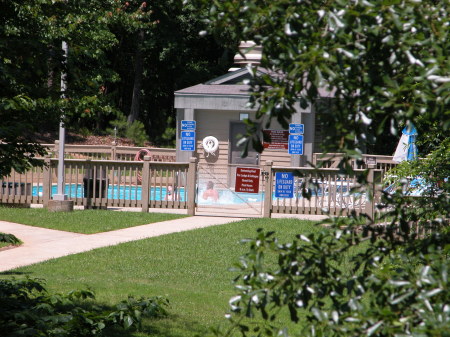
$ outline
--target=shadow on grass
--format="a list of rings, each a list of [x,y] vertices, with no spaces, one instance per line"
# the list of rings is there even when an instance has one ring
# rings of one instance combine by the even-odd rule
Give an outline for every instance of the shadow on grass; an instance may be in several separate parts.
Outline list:
[[[174,315],[169,313],[169,316],[163,318],[153,319],[145,319],[143,328],[142,333],[146,334],[153,337],[183,337],[206,336],[211,335],[211,331],[200,323],[196,321],[187,320],[178,315]]]
[[[0,272],[0,276],[6,276],[23,275],[29,275],[33,273],[29,272],[23,272],[11,270],[10,271],[6,271]]]

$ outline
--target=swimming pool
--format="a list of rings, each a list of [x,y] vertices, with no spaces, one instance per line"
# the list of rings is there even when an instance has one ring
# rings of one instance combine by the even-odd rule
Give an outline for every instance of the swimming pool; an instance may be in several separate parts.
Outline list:
[[[254,193],[239,193],[229,190],[219,190],[219,198],[217,202],[213,202],[212,200],[206,200],[201,197],[203,194],[203,190],[199,190],[197,198],[197,203],[201,205],[208,205],[212,204],[217,205],[227,205],[251,203],[258,203],[264,201],[264,193],[252,194]],[[105,198],[110,199],[133,200],[142,200],[142,186],[125,186],[109,185],[107,191]],[[65,184],[65,193],[70,198],[84,198],[84,188],[83,184]],[[166,200],[167,191],[165,187],[151,187],[150,194],[150,199],[157,201]],[[34,186],[32,189],[32,196],[42,196],[43,186]],[[179,201],[186,202],[186,196],[184,187],[180,187],[178,191],[180,197]],[[319,191],[312,191],[312,196],[321,196],[322,194],[319,188]],[[52,188],[52,195],[57,194],[57,187],[55,184]],[[298,190],[295,194],[295,198],[302,198],[302,197]],[[274,192],[272,195],[272,200],[282,200],[282,198],[276,198]]]
[[[142,186],[125,186],[109,185],[107,190],[107,194],[104,198],[111,199],[134,200],[141,200],[142,196]],[[65,184],[65,194],[70,198],[84,198],[84,186],[81,184]],[[150,191],[150,199],[158,201],[166,200],[167,191],[165,187],[152,187]],[[32,190],[32,196],[42,196],[43,186],[38,186],[40,187],[35,186]],[[180,201],[185,201],[185,196],[184,189],[183,187],[178,190],[180,197]],[[55,184],[52,188],[52,195],[57,194],[57,187]]]
[[[198,197],[197,203],[202,204],[212,204],[225,205],[249,203],[262,202],[264,198],[264,194],[262,193],[257,194],[247,193],[236,193],[229,190],[219,190],[219,200],[215,202]],[[111,199],[134,200],[142,200],[142,186],[125,186],[109,185],[107,191],[107,196],[104,198]],[[65,184],[65,193],[70,198],[84,198],[84,188],[83,184]],[[167,191],[165,187],[152,187],[150,191],[150,198],[157,201],[166,200]],[[32,196],[42,196],[43,186],[34,186],[32,190]],[[185,189],[183,187],[179,189],[180,201],[186,201]],[[57,194],[57,187],[55,184],[52,188],[52,195]],[[199,196],[201,196],[203,191],[199,191]]]

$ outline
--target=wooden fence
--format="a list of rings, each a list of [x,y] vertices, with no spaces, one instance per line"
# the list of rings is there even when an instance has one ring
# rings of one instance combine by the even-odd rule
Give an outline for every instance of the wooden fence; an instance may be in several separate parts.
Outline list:
[[[75,159],[110,160],[129,161],[133,161],[139,150],[143,149],[143,147],[119,146],[114,144],[108,145],[81,145],[65,144],[65,154],[66,158]],[[151,161],[166,162],[176,162],[176,150],[167,148],[149,148]],[[55,144],[41,144],[47,148],[51,156],[57,158],[58,154],[59,141],[55,141]]]
[[[287,214],[329,214],[335,216],[342,215],[346,215],[353,211],[359,214],[363,213],[368,215],[373,218],[375,210],[375,204],[379,202],[381,197],[380,188],[382,174],[382,170],[371,170],[368,176],[369,185],[364,188],[357,182],[357,174],[365,170],[358,169],[351,175],[342,175],[338,169],[330,168],[321,169],[317,170],[313,168],[305,167],[289,168],[272,166],[272,162],[268,161],[263,169],[266,173],[265,196],[275,196],[271,198],[264,197],[264,217],[270,217],[272,213]],[[288,173],[292,173],[294,181],[293,198],[277,198],[274,192],[276,185],[276,172]],[[303,196],[304,193],[310,195],[309,199]]]
[[[195,163],[168,163],[151,161],[148,155],[143,161],[122,161],[69,159],[65,160],[65,192],[69,199],[74,201],[74,205],[89,208],[124,207],[138,207],[145,211],[151,208],[180,209],[187,209],[190,202],[195,202]],[[42,160],[46,163],[43,168],[34,168],[24,174],[19,174],[15,172],[1,180],[0,202],[4,204],[42,204],[46,206],[48,202],[56,192],[57,174],[57,159],[48,157]]]
[[[367,169],[371,165],[377,169],[382,170],[383,174],[390,169],[398,165],[398,162],[393,161],[393,157],[384,155],[376,155],[362,154],[362,161],[357,161],[352,158],[351,162],[353,169]],[[313,153],[313,163],[315,167],[319,165],[323,168],[337,168],[339,164],[343,157],[343,153],[330,153],[326,154],[318,153]]]
[[[196,206],[197,172],[197,163],[194,157],[189,163],[157,162],[147,156],[144,161],[127,161],[72,159],[65,159],[65,194],[73,201],[75,206],[83,206],[87,208],[130,207],[140,208],[145,212],[152,208],[175,209],[185,209],[189,215],[194,215]],[[345,215],[353,211],[367,214],[373,218],[375,206],[379,199],[379,184],[381,180],[382,170],[371,170],[369,174],[369,189],[361,190],[356,178],[357,173],[363,170],[358,170],[352,175],[343,176],[338,169],[328,168],[317,170],[305,167],[275,167],[269,160],[263,168],[264,178],[261,185],[264,190],[264,217],[270,217],[272,213],[293,214],[318,214]],[[1,181],[0,202],[6,204],[41,204],[45,206],[56,192],[57,174],[57,159],[48,157],[42,159],[45,163],[44,168],[34,168],[24,174],[13,173]],[[276,184],[275,177],[277,172],[287,172],[294,173],[294,198],[278,198],[273,194]],[[305,198],[302,193],[310,193],[311,199]]]

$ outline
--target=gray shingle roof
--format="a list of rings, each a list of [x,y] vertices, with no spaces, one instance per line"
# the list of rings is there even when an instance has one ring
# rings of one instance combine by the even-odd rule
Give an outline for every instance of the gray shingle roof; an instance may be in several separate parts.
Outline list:
[[[222,95],[240,95],[249,96],[249,92],[250,86],[248,85],[236,85],[216,84],[218,85],[210,84],[199,84],[194,86],[182,89],[175,92],[175,94],[199,94]]]
[[[244,73],[249,71],[245,68],[236,71],[225,74],[215,79],[209,81],[203,84],[196,85],[176,91],[175,95],[179,94],[184,95],[232,95],[249,96],[250,94],[249,90],[251,86],[243,84],[233,84],[231,83],[227,84],[227,79],[233,80],[236,76],[240,76]],[[325,88],[319,88],[319,95],[322,97],[335,97],[335,90],[331,91],[331,92]],[[270,72],[263,68],[258,68],[258,72],[265,73],[269,74],[274,77],[278,77],[282,75]],[[219,82],[221,84],[210,84],[215,82]]]

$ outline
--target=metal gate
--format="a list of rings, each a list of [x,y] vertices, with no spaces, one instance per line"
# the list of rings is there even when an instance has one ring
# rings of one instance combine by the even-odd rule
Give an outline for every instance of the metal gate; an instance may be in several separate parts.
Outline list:
[[[264,179],[260,179],[262,170],[258,165],[208,164],[198,164],[197,175],[196,202],[196,209],[195,213],[198,215],[210,215],[240,217],[261,217],[263,213],[264,193]]]

